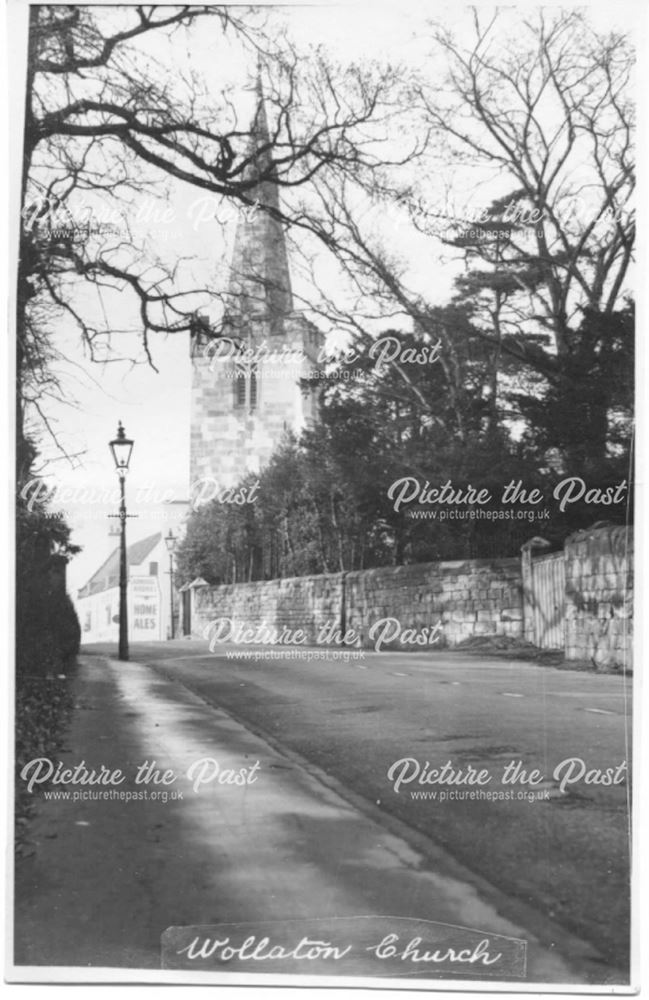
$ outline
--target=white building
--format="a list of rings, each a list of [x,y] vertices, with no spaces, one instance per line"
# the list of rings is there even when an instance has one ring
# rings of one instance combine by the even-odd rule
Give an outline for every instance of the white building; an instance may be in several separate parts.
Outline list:
[[[170,633],[170,593],[169,556],[162,532],[158,532],[132,544],[127,547],[128,582],[127,593],[129,640],[134,642],[166,639]],[[81,627],[82,643],[111,641],[118,642],[119,618],[119,584],[120,552],[118,546],[78,592],[75,604]],[[174,617],[178,622],[178,595],[174,589]]]

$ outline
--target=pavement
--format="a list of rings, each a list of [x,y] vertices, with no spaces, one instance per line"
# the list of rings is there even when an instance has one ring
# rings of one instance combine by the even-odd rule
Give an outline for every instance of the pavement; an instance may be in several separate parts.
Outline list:
[[[625,966],[598,945],[590,924],[558,920],[539,897],[540,883],[554,904],[555,856],[558,843],[562,884],[589,880],[600,912],[609,904],[610,886],[623,886],[627,787],[590,787],[566,809],[554,795],[549,803],[453,801],[442,808],[393,791],[385,781],[389,763],[406,756],[494,763],[514,757],[532,761],[539,752],[548,768],[579,746],[590,767],[608,765],[625,750],[628,695],[617,678],[602,678],[522,664],[500,664],[416,654],[371,656],[364,660],[314,665],[294,659],[233,660],[194,641],[134,646],[130,664],[112,662],[100,648],[82,657],[75,688],[77,705],[60,759],[67,766],[105,767],[128,776],[118,789],[148,795],[131,801],[81,798],[82,786],[56,786],[80,797],[40,799],[29,833],[35,852],[19,863],[16,875],[16,965],[160,970],[160,939],[167,927],[384,915],[416,918],[527,941],[528,982],[573,984],[628,982]],[[173,771],[173,784],[134,784],[133,777],[145,760],[161,773]],[[242,785],[209,780],[207,759],[218,761],[221,776],[254,779]],[[372,955],[360,958],[353,974],[380,975]],[[624,940],[614,913],[595,917]],[[514,858],[498,869],[503,843]],[[490,733],[494,725],[500,731],[497,747]],[[545,709],[539,732],[538,704]],[[458,842],[445,843],[451,829]],[[599,853],[609,859],[597,869]]]

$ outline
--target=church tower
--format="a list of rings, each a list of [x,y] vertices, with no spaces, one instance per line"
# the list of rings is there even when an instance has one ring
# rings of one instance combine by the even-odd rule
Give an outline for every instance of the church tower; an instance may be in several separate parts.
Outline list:
[[[256,108],[243,178],[254,182],[249,194],[253,207],[242,209],[237,223],[223,317],[217,330],[200,317],[191,336],[192,367],[190,484],[208,477],[221,487],[234,486],[248,473],[262,470],[288,430],[298,434],[317,420],[317,389],[302,387],[301,380],[317,366],[317,358],[324,340],[323,334],[294,308],[285,235],[281,222],[271,213],[279,208],[279,189],[273,177],[272,148],[259,76]]]

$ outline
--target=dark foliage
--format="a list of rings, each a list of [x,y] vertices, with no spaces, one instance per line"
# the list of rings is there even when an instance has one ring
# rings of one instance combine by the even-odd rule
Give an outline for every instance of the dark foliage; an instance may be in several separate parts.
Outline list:
[[[36,449],[30,441],[22,440],[18,448],[18,495],[16,503],[16,670],[19,677],[51,677],[66,672],[78,652],[80,641],[80,626],[72,603],[65,591],[65,567],[68,557],[80,550],[70,542],[70,529],[61,516],[51,509],[46,497],[35,500],[31,489],[24,489],[38,480],[31,473],[34,468]]]
[[[34,807],[34,795],[28,792],[20,776],[21,769],[31,760],[38,757],[51,757],[60,751],[67,723],[73,707],[73,699],[70,676],[47,679],[18,677],[16,691],[16,749],[15,770],[16,778],[15,807],[16,835],[15,840],[16,852],[20,857],[34,853],[27,838],[27,823]]]
[[[377,366],[365,351],[351,365],[334,367],[324,382],[320,423],[298,441],[288,437],[259,477],[255,504],[209,503],[192,514],[186,536],[177,553],[180,578],[186,583],[199,576],[213,584],[364,569],[384,565],[440,560],[518,556],[522,544],[539,533],[557,548],[570,533],[602,519],[617,522],[629,520],[628,489],[622,502],[604,507],[580,500],[561,509],[553,491],[565,476],[585,476],[588,486],[604,490],[630,478],[628,469],[632,399],[632,311],[602,320],[592,313],[584,317],[580,354],[570,386],[560,378],[540,380],[526,396],[506,382],[496,394],[492,362],[465,311],[460,326],[456,304],[446,318],[445,336],[455,364],[393,364]],[[487,490],[492,500],[485,504],[466,502],[436,505],[415,500],[396,509],[389,487],[405,476],[437,489],[449,481],[455,490]],[[503,491],[510,482],[520,483],[527,493],[535,488],[543,498],[539,504],[502,503]],[[421,349],[427,338],[390,332],[403,349]],[[546,511],[547,517],[534,520],[533,511]],[[565,465],[572,445],[574,465]],[[603,409],[605,420],[597,424],[596,413]],[[240,484],[248,487],[256,477],[250,476]],[[516,421],[527,430],[515,434]],[[474,514],[493,511],[493,519]]]

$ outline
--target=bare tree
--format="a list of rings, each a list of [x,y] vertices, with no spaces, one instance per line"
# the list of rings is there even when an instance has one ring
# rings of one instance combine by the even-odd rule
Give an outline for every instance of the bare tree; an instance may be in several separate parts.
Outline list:
[[[411,170],[356,171],[354,189],[318,180],[320,199],[313,213],[357,293],[385,312],[401,311],[425,337],[443,339],[440,363],[445,366],[449,393],[455,396],[460,438],[466,388],[466,353],[459,342],[467,335],[481,337],[487,351],[489,373],[484,392],[492,397],[492,427],[503,404],[498,395],[503,369],[514,369],[539,385],[560,387],[564,394],[595,365],[603,371],[610,360],[617,314],[626,309],[627,281],[634,245],[633,105],[629,87],[633,55],[629,41],[621,34],[599,35],[589,26],[587,14],[539,9],[529,16],[498,12],[488,18],[476,7],[460,40],[433,24],[431,65],[441,71],[436,79],[414,69],[409,78],[409,118],[417,116],[416,132],[427,142],[416,176]],[[409,282],[407,261],[400,260],[390,245],[389,231],[375,223],[382,210],[406,212],[414,226],[463,267],[452,306],[470,315],[470,324],[455,323]],[[599,447],[604,449],[612,399],[599,375],[597,393],[591,392],[587,414],[601,426]],[[364,198],[371,211],[359,211]],[[446,201],[440,205],[440,190],[444,188]],[[446,206],[450,188],[453,205]]]
[[[110,226],[65,226],[67,208],[78,193],[112,200],[128,216],[128,196],[150,184],[183,184],[243,206],[252,206],[258,185],[270,180],[288,191],[311,182],[321,170],[351,172],[359,165],[371,170],[379,161],[362,127],[380,115],[392,81],[378,72],[330,66],[320,52],[306,68],[283,35],[269,29],[264,15],[252,9],[203,6],[157,7],[36,6],[31,9],[23,170],[23,211],[18,296],[18,364],[21,392],[38,367],[47,368],[43,325],[37,333],[35,318],[71,316],[91,357],[109,359],[111,326],[96,295],[91,309],[79,289],[83,283],[102,295],[129,297],[137,314],[139,331],[127,356],[135,357],[137,342],[151,364],[151,333],[190,330],[200,288],[182,287],[179,271],[136,243],[125,221],[116,234]],[[230,92],[212,95],[198,73],[170,73],[156,62],[149,41],[191,28],[201,18],[212,31],[232,34],[251,58],[261,57],[270,124],[268,143],[253,149],[250,126],[240,127]],[[308,222],[285,206],[260,205],[287,225],[308,226]],[[191,33],[181,45],[191,45]]]
[[[549,331],[559,357],[567,352],[580,308],[587,307],[609,314],[617,308],[632,256],[635,229],[632,199],[635,179],[632,146],[634,114],[629,84],[633,56],[628,40],[622,35],[598,36],[589,25],[586,14],[571,11],[551,14],[541,9],[516,27],[516,45],[499,28],[503,15],[495,14],[487,20],[474,10],[472,43],[461,45],[443,30],[434,34],[449,67],[442,98],[419,85],[416,95],[433,132],[444,141],[452,164],[478,163],[498,170],[511,185],[485,223],[510,223],[496,243],[492,238],[473,242],[473,248],[482,247],[484,260],[500,268],[507,266],[534,309],[529,318]]]

